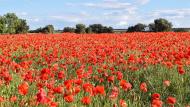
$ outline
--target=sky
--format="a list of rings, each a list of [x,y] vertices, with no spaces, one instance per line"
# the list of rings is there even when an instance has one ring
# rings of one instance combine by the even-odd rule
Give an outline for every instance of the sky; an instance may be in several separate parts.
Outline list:
[[[172,22],[174,27],[190,27],[190,0],[0,0],[0,14],[1,16],[9,12],[14,12],[20,18],[26,19],[31,29],[35,29],[44,26],[48,24],[53,24],[56,29],[63,29],[63,27],[69,26],[74,27],[76,24],[81,23],[88,25],[96,23],[100,23],[107,26],[111,26],[115,28],[127,28],[127,27],[138,23],[142,23],[146,24],[153,23],[154,19],[161,18],[165,18],[171,22]]]

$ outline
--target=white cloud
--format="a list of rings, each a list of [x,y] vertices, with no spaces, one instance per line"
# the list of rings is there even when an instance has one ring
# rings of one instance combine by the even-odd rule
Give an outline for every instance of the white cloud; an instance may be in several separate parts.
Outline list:
[[[172,22],[174,26],[179,27],[183,26],[188,27],[188,23],[190,23],[190,8],[178,9],[173,9],[153,10],[149,10],[149,12],[142,12],[141,7],[144,6],[150,2],[150,0],[133,0],[133,2],[130,2],[126,0],[102,0],[100,1],[95,3],[95,2],[90,1],[82,3],[72,3],[68,2],[67,1],[66,6],[76,9],[79,8],[79,10],[77,11],[67,12],[53,13],[48,15],[36,17],[37,16],[30,16],[30,14],[24,12],[20,12],[20,16],[26,17],[27,21],[28,19],[30,23],[49,23],[56,23],[60,25],[61,26],[68,26],[73,25],[73,26],[78,23],[90,24],[97,23],[101,23],[105,25],[112,26],[116,28],[126,28],[131,25],[133,25],[137,23],[143,23],[148,24],[154,21],[154,19],[159,18],[165,18]],[[90,10],[85,10],[85,9],[89,9]]]
[[[127,19],[129,20],[125,20],[128,22],[128,25],[133,25],[140,22],[141,23],[148,24],[153,22],[154,20],[155,19],[160,18],[164,18],[168,20],[173,23],[174,27],[190,27],[189,22],[190,24],[190,8],[185,8],[183,9],[167,9],[159,10],[155,10],[145,13],[140,13],[140,12],[136,14],[129,16],[131,17]],[[118,26],[121,27],[123,26]]]
[[[103,2],[99,3],[90,3],[92,2],[81,4],[84,6],[97,8],[108,9],[126,9],[132,6],[132,4],[127,2],[122,2],[115,0],[104,0]]]
[[[190,16],[190,8],[186,8],[188,9],[172,9],[162,10],[158,10],[154,11],[151,13],[153,17],[161,17],[159,16],[170,18],[170,19],[175,18],[173,19],[179,18],[183,18],[189,16]]]
[[[71,22],[72,22],[76,23],[80,21],[81,19],[77,17],[73,16],[67,16],[69,15],[66,16],[62,15],[64,16],[60,15],[54,15],[49,17],[54,20],[66,21]]]
[[[113,10],[116,9],[126,9],[135,8],[139,6],[139,5],[143,5],[147,4],[150,0],[135,0],[133,3],[129,2],[123,2],[119,0],[103,0],[103,2],[95,3],[91,2],[87,2],[79,5],[90,7],[96,8],[109,9]]]
[[[149,0],[137,0],[136,2],[139,4],[144,5],[148,3],[149,2],[151,1]]]
[[[189,22],[190,24],[190,8],[183,8],[181,9],[173,9],[157,10],[153,11],[146,16],[150,17],[153,21],[153,19],[158,18],[165,18],[172,22],[175,28],[176,27],[190,27]]]
[[[26,12],[16,12],[16,15],[21,16],[25,16],[29,14]]]
[[[38,18],[29,18],[26,20],[33,22],[39,22],[41,20]]]
[[[102,0],[104,1],[94,3],[94,2],[76,3],[75,4],[71,3],[68,3],[65,5],[69,6],[73,6],[78,8],[85,7],[92,9],[95,9],[95,11],[99,11],[98,15],[93,13],[87,12],[89,11],[84,12],[84,15],[78,15],[76,12],[75,16],[71,16],[73,17],[67,15],[63,16],[57,15],[60,17],[55,17],[55,16],[52,18],[57,19],[65,20],[69,19],[69,22],[73,21],[74,22],[85,22],[88,24],[96,23],[100,23],[112,26],[126,26],[128,22],[129,19],[132,18],[134,19],[133,16],[138,13],[136,13],[138,9],[138,6],[144,4],[144,1],[143,3],[138,1],[139,0],[134,0],[137,1],[132,3],[130,2],[123,1],[117,0]],[[67,16],[69,17],[66,17]]]
[[[127,26],[128,24],[129,23],[125,21],[121,21],[116,25],[121,26]]]
[[[126,28],[131,25],[133,25],[137,23],[143,23],[147,24],[151,23],[157,18],[165,18],[172,22],[175,28],[176,27],[189,27],[190,19],[190,9],[178,9],[158,10],[154,10],[150,12],[144,13],[138,12],[138,9],[134,8],[135,12],[131,12],[131,13],[127,10],[125,10],[125,9],[121,11],[115,10],[116,9],[109,11],[111,10],[101,12],[97,14],[86,12],[88,11],[82,11],[79,13],[63,13],[44,16],[43,18],[31,17],[28,18],[31,24],[33,22],[40,23],[44,21],[46,23],[56,23],[61,26],[63,26],[62,24],[64,23],[64,26],[69,26],[73,26],[78,23],[83,23],[87,25],[95,23],[101,23],[108,26],[112,26],[115,28]]]
[[[91,16],[89,14],[84,11],[81,12],[76,14],[67,14],[69,13],[54,15],[49,16],[47,17],[51,19],[49,20],[55,20],[65,22],[66,21],[72,23],[85,23],[85,21],[89,20]]]

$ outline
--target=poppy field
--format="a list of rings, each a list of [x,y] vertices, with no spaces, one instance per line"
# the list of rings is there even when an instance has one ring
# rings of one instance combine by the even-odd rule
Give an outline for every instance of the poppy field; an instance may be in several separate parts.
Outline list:
[[[68,33],[58,34],[42,34],[0,35],[0,107],[190,107],[190,33],[176,33],[170,32],[168,33],[135,33],[113,34],[72,34]]]

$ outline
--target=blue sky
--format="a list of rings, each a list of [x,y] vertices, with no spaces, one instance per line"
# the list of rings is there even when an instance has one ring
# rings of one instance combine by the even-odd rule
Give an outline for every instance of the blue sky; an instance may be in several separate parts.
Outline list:
[[[74,26],[78,23],[83,23],[88,25],[95,23],[101,23],[105,25],[112,26],[116,28],[126,28],[131,25],[135,24],[139,22],[147,24],[153,22],[154,19],[159,18],[165,18],[172,22],[175,27],[190,27],[190,0],[0,0],[0,16],[8,12],[12,12],[16,13],[20,17],[26,19],[29,24],[31,29],[34,29],[42,26],[42,27],[48,24],[53,24],[56,29],[61,29],[66,26]]]

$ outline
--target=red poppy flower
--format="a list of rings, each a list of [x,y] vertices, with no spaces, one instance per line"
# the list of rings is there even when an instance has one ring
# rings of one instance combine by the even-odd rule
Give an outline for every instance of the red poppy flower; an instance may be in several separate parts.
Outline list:
[[[73,91],[75,95],[79,93],[81,90],[82,89],[78,86],[76,86],[75,88],[74,86],[74,91]]]
[[[66,95],[65,97],[64,95],[64,100],[69,103],[70,103],[74,101],[74,96],[72,95]]]
[[[117,79],[120,80],[123,78],[123,73],[119,71],[117,73]]]
[[[129,83],[125,81],[127,80],[121,80],[120,82],[120,86],[126,91],[131,90],[132,89],[132,85]]]
[[[63,87],[61,86],[57,86],[59,87],[56,87],[53,89],[54,93],[59,93],[59,94],[63,92]]]
[[[167,99],[167,103],[171,105],[174,105],[176,102],[176,98],[172,97],[168,97]]]
[[[21,95],[26,95],[28,92],[29,86],[27,82],[24,82],[18,86],[18,90]]]
[[[16,96],[12,96],[10,99],[11,102],[14,102],[18,99],[17,98]]]
[[[84,96],[81,100],[81,102],[85,105],[89,105],[91,102],[91,98],[87,96],[85,98]]]
[[[116,99],[118,97],[119,93],[119,89],[117,87],[113,87],[112,90],[111,95],[110,93],[109,98],[114,99]]]
[[[145,84],[144,82],[140,84],[140,90],[144,92],[147,92],[147,87],[146,82]]]
[[[159,99],[154,99],[153,101],[152,99],[151,106],[152,107],[162,107],[163,102]]]
[[[4,97],[0,96],[0,102],[3,102],[4,101]]]
[[[89,83],[85,83],[84,85],[83,83],[83,88],[85,92],[90,92],[91,94],[93,86],[93,85]]]
[[[94,89],[94,93],[97,94],[105,95],[105,91],[104,86],[96,86]]]
[[[120,98],[119,103],[120,107],[127,107],[127,104],[125,100],[121,99]]]
[[[183,75],[184,73],[185,75],[185,71],[183,67],[182,66],[178,66],[178,70],[179,74]]]
[[[64,71],[60,71],[58,74],[58,79],[63,79],[65,76]]]
[[[44,104],[48,102],[48,99],[47,99],[45,90],[42,88],[40,88],[38,93],[37,94],[37,101],[40,103]]]
[[[155,99],[160,99],[160,94],[156,93],[154,93],[153,95],[152,93],[152,97],[153,101]]]
[[[109,76],[108,78],[108,82],[114,82],[114,76]]]
[[[51,102],[50,105],[50,107],[58,107],[58,103],[56,102]]]

